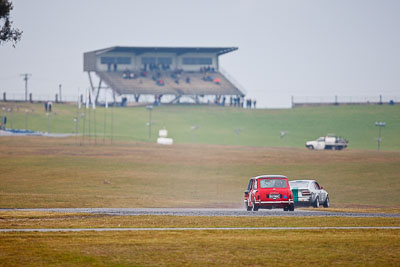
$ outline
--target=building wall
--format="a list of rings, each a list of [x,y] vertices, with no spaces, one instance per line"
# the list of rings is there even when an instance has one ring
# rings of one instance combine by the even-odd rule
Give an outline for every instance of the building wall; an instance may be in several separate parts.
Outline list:
[[[91,52],[88,52],[84,53],[84,67],[83,65],[84,71],[96,71],[96,58],[95,53]]]
[[[117,71],[124,71],[128,69],[128,70],[133,71],[135,67],[136,56],[134,54],[130,53],[103,53],[105,54],[98,55],[96,58],[96,67],[97,71],[108,71],[108,64],[102,64],[101,62],[101,58],[104,57],[112,57],[116,58],[121,57],[125,57],[130,58],[131,62],[131,64],[117,64]],[[113,71],[113,66],[111,66],[111,71]]]
[[[182,69],[186,71],[199,71],[201,67],[207,67],[209,66],[213,68],[217,69],[217,55],[214,53],[188,53],[181,55],[177,56],[177,68]],[[211,58],[212,62],[211,64],[201,64],[189,65],[183,64],[183,58]]]
[[[142,58],[148,57],[161,58],[170,58],[172,59],[172,63],[170,66],[170,67],[172,70],[176,68],[176,54],[174,53],[144,53],[142,54],[137,56],[136,64],[135,66],[136,70],[140,70],[143,66],[142,62]]]
[[[172,61],[170,66],[171,70],[178,69],[182,69],[185,71],[199,71],[201,67],[210,67],[218,69],[218,56],[214,53],[188,53],[180,55],[176,55],[175,53],[145,53],[138,55],[133,54],[135,53],[122,53],[120,52],[114,53],[111,52],[98,55],[96,55],[95,63],[96,71],[108,71],[108,64],[102,64],[102,58],[130,58],[130,64],[117,64],[117,71],[123,71],[127,70],[134,71],[139,71],[143,66],[142,62],[142,58],[150,58],[148,57],[156,58],[156,64],[157,62],[157,58],[171,58]],[[186,57],[186,61],[190,59],[192,63],[198,61],[204,61],[204,58],[208,58],[211,59],[211,64],[183,64]],[[93,66],[93,60],[89,61],[89,57],[84,57],[84,69],[87,70],[91,67],[88,65]],[[110,71],[114,71],[114,67],[112,63]]]

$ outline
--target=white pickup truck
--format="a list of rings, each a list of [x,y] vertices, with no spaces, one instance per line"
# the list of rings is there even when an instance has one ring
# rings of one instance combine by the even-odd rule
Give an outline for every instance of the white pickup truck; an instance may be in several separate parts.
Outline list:
[[[321,137],[314,141],[310,141],[306,142],[306,147],[309,149],[314,150],[312,149],[319,150],[325,150],[323,149],[330,150],[342,150],[342,149],[347,147],[348,145],[348,141],[343,138],[335,136],[324,136],[326,137]]]

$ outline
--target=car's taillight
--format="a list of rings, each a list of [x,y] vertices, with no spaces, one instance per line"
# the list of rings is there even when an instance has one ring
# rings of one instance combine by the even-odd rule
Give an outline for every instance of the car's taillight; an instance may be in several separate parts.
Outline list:
[[[308,190],[301,190],[301,192],[303,196],[307,195],[311,195],[311,192]]]

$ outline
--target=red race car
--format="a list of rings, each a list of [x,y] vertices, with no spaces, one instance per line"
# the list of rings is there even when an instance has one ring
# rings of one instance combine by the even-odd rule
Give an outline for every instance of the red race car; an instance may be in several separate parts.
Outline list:
[[[245,200],[244,200],[247,211],[256,211],[261,208],[264,209],[281,208],[285,211],[294,211],[294,205],[293,196],[289,186],[288,178],[284,176],[280,175],[264,175],[251,178],[248,185],[248,189],[244,192],[245,194]]]

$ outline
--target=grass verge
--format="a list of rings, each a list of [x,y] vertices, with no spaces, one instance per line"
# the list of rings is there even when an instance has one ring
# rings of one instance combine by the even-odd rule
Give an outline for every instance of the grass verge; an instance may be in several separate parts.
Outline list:
[[[119,142],[113,145],[102,145],[79,146],[74,139],[52,139],[36,137],[1,137],[0,142],[0,207],[9,208],[128,207],[243,207],[243,192],[247,186],[249,178],[261,174],[284,174],[290,179],[315,179],[328,191],[332,205],[336,208],[396,208],[400,206],[400,199],[395,197],[400,190],[399,176],[400,170],[400,152],[385,152],[348,150],[344,151],[311,151],[293,148],[262,148],[239,146],[195,145],[176,145],[167,147],[149,143]]]
[[[100,228],[137,227],[144,228],[151,227],[155,228],[160,227],[173,227],[177,228],[194,227],[312,227],[316,226],[320,227],[341,226],[400,226],[400,218],[348,217],[283,217],[279,216],[261,217],[221,217],[217,216],[213,217],[205,216],[158,216],[152,215],[130,216],[122,216],[100,215],[80,213],[58,213],[14,211],[2,211],[0,214],[0,228]]]
[[[370,265],[387,266],[400,264],[400,239],[399,230],[386,230],[334,230],[256,231],[250,230],[240,231],[236,230],[228,231],[190,231],[180,232],[176,231],[156,232],[109,232],[61,233],[0,233],[0,265],[11,266],[23,265],[44,266],[64,265],[85,266],[119,266],[123,265],[148,266],[224,266],[308,265],[357,265],[361,266]]]

